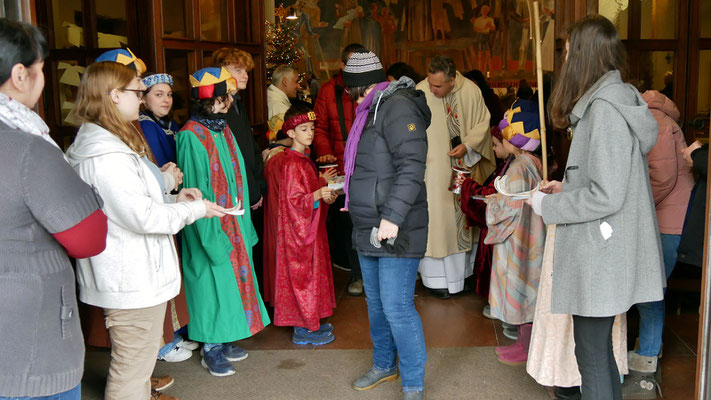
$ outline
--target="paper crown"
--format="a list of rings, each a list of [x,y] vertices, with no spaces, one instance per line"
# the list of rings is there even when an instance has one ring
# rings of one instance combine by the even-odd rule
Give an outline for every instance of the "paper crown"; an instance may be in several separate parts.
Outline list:
[[[163,73],[157,73],[159,74],[154,74],[144,78],[142,80],[147,89],[157,84],[161,84],[162,83],[167,84],[172,87],[174,85],[174,81],[171,75]]]
[[[217,67],[202,68],[190,76],[190,82],[192,87],[191,96],[195,99],[210,99],[218,97],[236,90],[237,86],[235,79],[231,75],[224,67],[216,68]]]
[[[290,130],[295,129],[299,125],[309,122],[313,122],[316,123],[317,119],[315,112],[309,110],[309,112],[302,114],[297,115],[290,118],[283,123],[281,130],[286,133]]]
[[[506,113],[498,126],[501,131],[501,136],[515,146],[523,150],[530,151],[534,151],[540,146],[540,121],[535,103],[527,100],[517,100]]]
[[[105,52],[95,59],[95,62],[106,61],[116,62],[127,66],[135,70],[138,75],[141,75],[147,70],[144,62],[133,54],[127,47],[126,49],[118,49],[110,50]]]
[[[284,113],[278,114],[273,116],[268,122],[268,130],[266,133],[266,137],[268,142],[272,142],[280,139],[279,134],[283,136],[282,128],[284,121],[283,122]]]

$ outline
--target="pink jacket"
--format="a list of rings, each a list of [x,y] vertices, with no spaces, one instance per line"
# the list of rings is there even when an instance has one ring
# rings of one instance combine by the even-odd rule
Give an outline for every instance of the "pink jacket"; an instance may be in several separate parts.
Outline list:
[[[664,95],[657,91],[649,90],[642,95],[658,124],[658,141],[648,155],[650,177],[660,231],[663,234],[681,235],[685,214],[694,182],[691,170],[682,157],[682,151],[686,146],[684,135],[676,121],[680,118],[680,112],[672,101]]]

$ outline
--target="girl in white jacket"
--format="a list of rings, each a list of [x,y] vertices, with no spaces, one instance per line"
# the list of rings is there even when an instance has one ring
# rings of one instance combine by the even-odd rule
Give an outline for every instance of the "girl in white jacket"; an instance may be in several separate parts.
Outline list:
[[[202,199],[198,189],[182,189],[177,196],[164,195],[165,181],[160,170],[145,157],[146,143],[131,123],[138,118],[140,101],[145,87],[132,69],[116,62],[98,62],[87,68],[79,89],[76,113],[83,123],[74,142],[67,152],[68,160],[82,178],[99,192],[104,201],[104,211],[108,217],[107,245],[105,251],[94,257],[78,260],[77,273],[81,301],[103,308],[112,344],[112,355],[105,395],[107,399],[148,399],[150,395],[150,376],[154,367],[162,333],[166,302],[179,294],[180,278],[177,254],[171,235],[200,218],[224,215],[224,209],[211,202]]]

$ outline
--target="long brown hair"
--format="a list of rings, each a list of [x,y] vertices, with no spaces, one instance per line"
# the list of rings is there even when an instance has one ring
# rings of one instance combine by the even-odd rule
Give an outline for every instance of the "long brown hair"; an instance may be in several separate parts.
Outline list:
[[[626,51],[612,22],[600,15],[590,15],[578,21],[571,27],[568,40],[569,48],[567,59],[563,64],[558,80],[553,90],[549,106],[549,114],[554,127],[558,129],[567,129],[570,125],[569,116],[578,100],[606,73],[613,70],[619,70],[624,80],[627,76],[627,58]]]
[[[136,78],[136,71],[122,64],[108,61],[91,64],[86,70],[82,78],[77,97],[75,112],[78,119],[83,122],[95,123],[101,126],[118,137],[135,152],[141,155],[145,155],[146,149],[145,141],[131,122],[125,121],[120,112],[110,97],[110,92],[115,89],[124,89]]]

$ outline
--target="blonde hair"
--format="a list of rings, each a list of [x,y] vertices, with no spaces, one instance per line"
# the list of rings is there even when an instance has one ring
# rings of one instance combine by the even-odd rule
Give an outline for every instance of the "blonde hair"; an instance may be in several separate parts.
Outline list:
[[[251,71],[255,65],[252,56],[248,53],[242,50],[233,48],[221,48],[213,53],[213,61],[216,67],[225,67],[230,65],[234,65],[237,67],[242,67],[248,71]]]
[[[75,111],[76,117],[82,122],[88,122],[98,124],[118,137],[135,152],[141,155],[146,154],[146,144],[142,136],[131,122],[125,121],[120,112],[110,97],[110,92],[115,89],[124,89],[136,78],[136,71],[120,63],[106,61],[92,64],[88,67],[83,75],[78,92]]]

